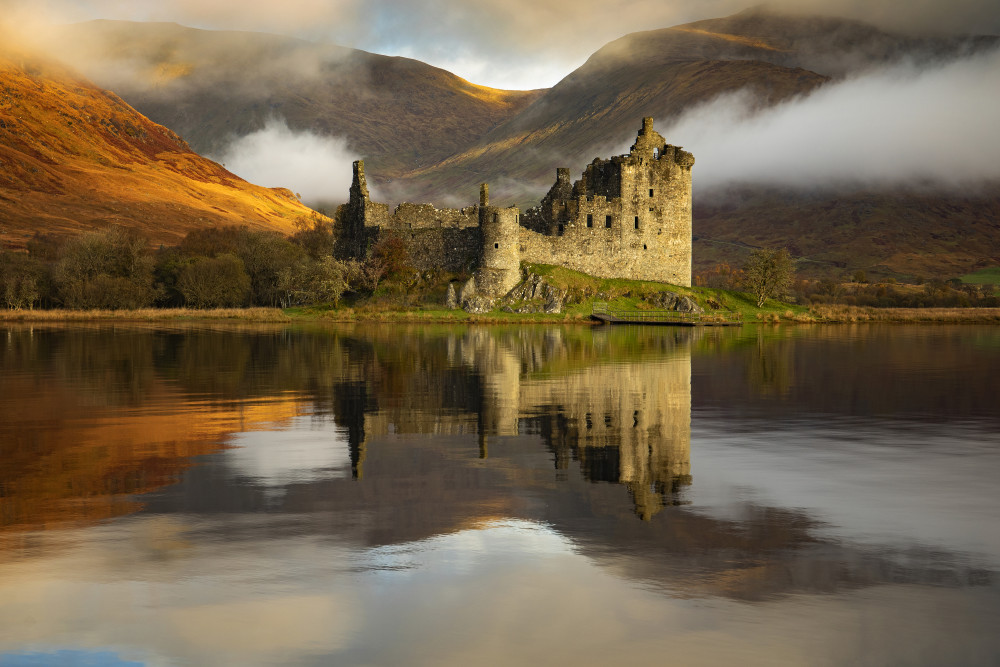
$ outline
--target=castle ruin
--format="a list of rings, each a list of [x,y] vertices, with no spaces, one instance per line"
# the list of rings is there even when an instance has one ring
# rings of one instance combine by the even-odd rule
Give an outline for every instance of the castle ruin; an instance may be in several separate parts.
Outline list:
[[[438,209],[428,204],[401,203],[391,214],[388,205],[371,201],[365,178],[363,161],[355,162],[349,201],[342,213],[347,253],[360,257],[383,230],[395,233],[405,242],[413,265],[420,270],[442,268],[455,271],[475,268],[475,292],[490,297],[501,297],[521,281],[521,262],[558,265],[600,277],[646,280],[691,286],[692,229],[691,171],[694,161],[692,154],[668,143],[653,128],[653,118],[645,118],[629,154],[591,161],[580,179],[571,183],[568,168],[558,168],[556,181],[538,206],[521,213],[517,207],[500,207],[490,204],[488,185],[482,184],[478,204],[459,209]]]

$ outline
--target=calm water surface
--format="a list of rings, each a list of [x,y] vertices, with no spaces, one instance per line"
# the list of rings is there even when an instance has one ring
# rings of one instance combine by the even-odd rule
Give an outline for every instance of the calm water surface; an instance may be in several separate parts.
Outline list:
[[[981,327],[800,327],[693,330],[662,328],[347,327],[331,328],[82,326],[0,327],[0,665],[452,665],[680,663],[690,665],[994,665],[1000,663],[1000,403],[1000,329]]]

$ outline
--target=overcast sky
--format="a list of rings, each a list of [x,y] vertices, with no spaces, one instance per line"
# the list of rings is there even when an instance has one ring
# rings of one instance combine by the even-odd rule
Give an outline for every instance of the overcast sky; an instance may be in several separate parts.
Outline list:
[[[549,87],[582,63],[602,45],[625,34],[735,13],[755,4],[750,0],[353,0],[101,0],[0,0],[2,14],[27,24],[26,19],[64,23],[100,18],[148,21],[172,21],[193,27],[274,32],[345,45],[383,54],[410,56],[447,69],[476,83],[506,88]],[[891,28],[1000,34],[1000,2],[996,0],[776,0],[774,6],[860,18]]]

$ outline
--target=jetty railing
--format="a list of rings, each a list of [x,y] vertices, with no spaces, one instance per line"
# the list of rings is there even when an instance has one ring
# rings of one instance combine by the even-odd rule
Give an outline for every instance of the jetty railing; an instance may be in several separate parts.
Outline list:
[[[610,307],[607,302],[594,302],[592,312],[594,316],[606,321],[625,323],[676,323],[681,324],[716,323],[739,324],[742,320],[741,314],[733,311],[715,311],[711,313],[701,314],[677,311],[657,310],[622,309]]]

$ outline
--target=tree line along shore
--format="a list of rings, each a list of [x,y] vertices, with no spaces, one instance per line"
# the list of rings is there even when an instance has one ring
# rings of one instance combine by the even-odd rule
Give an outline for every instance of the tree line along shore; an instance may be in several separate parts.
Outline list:
[[[559,267],[526,265],[523,274],[561,294],[560,309],[553,313],[521,303],[484,313],[469,313],[447,306],[450,293],[467,280],[472,271],[416,271],[410,264],[404,243],[392,234],[383,234],[359,261],[336,258],[337,239],[333,225],[318,218],[303,222],[292,236],[240,227],[214,227],[190,232],[176,245],[152,249],[146,238],[120,225],[67,238],[35,234],[24,251],[0,250],[0,321],[144,320],[220,319],[271,322],[302,320],[347,321],[536,322],[587,321],[595,300],[638,310],[662,307],[665,294],[688,297],[710,316],[714,310],[737,315],[743,322],[1000,322],[1000,299],[994,286],[967,285],[934,279],[917,286],[891,282],[869,283],[857,273],[850,282],[796,279],[793,262],[786,251],[765,249],[753,252],[742,267],[719,266],[694,276],[694,288],[641,281],[597,278]]]

